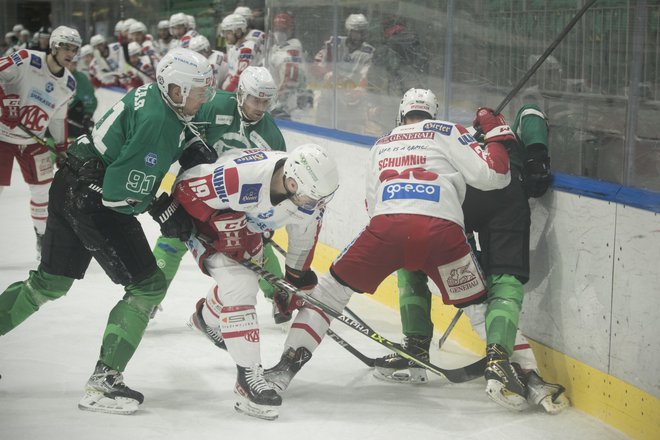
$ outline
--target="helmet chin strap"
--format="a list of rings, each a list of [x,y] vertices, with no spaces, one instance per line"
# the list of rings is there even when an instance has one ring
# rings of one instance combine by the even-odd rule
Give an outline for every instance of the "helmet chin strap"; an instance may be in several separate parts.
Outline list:
[[[64,71],[65,67],[58,61],[56,56],[53,52],[53,50],[51,47],[50,52],[50,53],[53,59],[57,66],[58,66],[62,69],[57,73],[61,73]]]
[[[169,95],[164,93],[161,90],[161,95],[169,108],[176,114],[177,118],[186,123],[192,121],[193,115],[187,115],[183,114],[183,108],[185,104],[187,97],[184,97],[183,103],[179,104],[174,103]]]

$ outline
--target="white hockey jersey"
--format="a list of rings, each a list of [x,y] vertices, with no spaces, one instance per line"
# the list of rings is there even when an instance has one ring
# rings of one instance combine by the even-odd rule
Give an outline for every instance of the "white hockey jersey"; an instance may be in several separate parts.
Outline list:
[[[292,89],[296,90],[305,86],[305,79],[303,55],[303,50],[301,42],[297,38],[293,38],[286,41],[282,44],[273,46],[269,55],[269,69],[278,88],[281,91],[285,89]]]
[[[254,65],[255,47],[256,43],[252,40],[246,40],[242,43],[228,47],[227,52],[228,75],[225,80],[221,88],[227,91],[236,91],[241,73],[249,66]]]
[[[443,218],[464,226],[462,207],[467,184],[484,191],[504,188],[510,183],[509,160],[506,150],[501,144],[492,143],[488,151],[483,150],[471,134],[462,125],[444,121],[426,120],[415,124],[399,126],[388,135],[380,138],[370,150],[369,168],[366,178],[366,195],[368,212],[371,217],[385,214],[408,213]]]
[[[208,60],[214,72],[216,88],[220,89],[228,74],[228,65],[225,59],[225,54],[222,52],[216,50],[212,50],[211,55],[209,55]]]
[[[203,234],[211,235],[213,230],[206,222],[212,214],[219,210],[232,210],[246,213],[249,230],[256,233],[271,232],[286,225],[289,242],[286,260],[286,265],[298,270],[309,267],[311,255],[316,243],[322,220],[323,208],[310,211],[297,207],[289,198],[273,206],[270,196],[272,176],[277,162],[287,158],[287,152],[250,149],[252,150],[232,150],[222,154],[215,163],[198,165],[180,174],[175,183],[174,196],[186,210],[196,221],[197,230]]]
[[[98,49],[94,49],[94,57],[89,67],[89,72],[93,79],[92,83],[96,86],[113,85],[119,85],[119,78],[127,73],[128,70],[122,46],[117,42],[108,44],[109,53],[106,59],[103,57]]]
[[[335,65],[336,74],[338,75],[337,81],[341,83],[344,88],[358,87],[366,87],[366,80],[368,71],[371,65],[374,51],[374,47],[364,41],[358,49],[351,51],[346,42],[348,37],[339,35],[337,45],[337,60],[332,59],[334,42],[333,37],[326,41],[323,47],[316,55],[314,61],[314,69],[317,75],[321,76],[333,71],[333,65]],[[351,84],[344,84],[347,82]]]
[[[12,106],[19,105],[20,122],[38,136],[44,137],[47,127],[57,144],[65,143],[67,136],[67,125],[66,121],[68,105],[76,91],[76,82],[72,74],[65,68],[61,77],[57,77],[51,73],[46,63],[47,54],[43,52],[23,49],[7,57],[0,58],[0,86],[4,89],[5,100],[13,100]],[[0,140],[13,144],[33,144],[34,140],[18,127],[11,129],[0,121]]]

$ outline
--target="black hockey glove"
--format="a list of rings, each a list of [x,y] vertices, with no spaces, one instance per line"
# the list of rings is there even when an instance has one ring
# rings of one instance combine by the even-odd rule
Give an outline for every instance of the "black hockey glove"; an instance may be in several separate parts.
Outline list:
[[[216,150],[211,147],[206,146],[199,138],[193,138],[187,145],[179,159],[179,163],[182,169],[186,170],[200,164],[211,163],[215,162],[218,158]]]
[[[553,177],[551,173],[550,160],[544,147],[534,148],[528,148],[528,158],[525,164],[525,175],[524,184],[527,197],[537,198],[543,196],[552,182]]]
[[[164,237],[177,238],[183,241],[187,241],[193,229],[193,224],[191,219],[184,209],[180,206],[179,202],[164,192],[159,198],[154,200],[148,212],[160,226],[161,232]]]
[[[313,270],[309,269],[305,271],[296,270],[286,265],[285,270],[285,280],[297,288],[301,290],[310,290],[314,288],[317,284],[318,280],[317,276]]]

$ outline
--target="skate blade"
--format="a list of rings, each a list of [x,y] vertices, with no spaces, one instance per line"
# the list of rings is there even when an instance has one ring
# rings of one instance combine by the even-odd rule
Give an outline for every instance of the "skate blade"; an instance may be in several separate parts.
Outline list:
[[[279,412],[271,406],[263,405],[259,405],[252,402],[246,399],[242,399],[235,402],[234,408],[237,412],[253,417],[271,421],[276,420],[279,416]]]
[[[508,409],[516,411],[523,411],[527,406],[527,402],[524,397],[510,391],[500,382],[496,380],[487,380],[486,394],[496,403]]]
[[[376,368],[373,373],[374,377],[379,380],[392,383],[419,385],[428,384],[428,378],[425,369],[410,369],[413,370],[422,370],[420,371],[408,372],[404,370],[400,370],[390,373],[381,371]]]
[[[563,393],[553,397],[551,394],[542,399],[539,405],[549,414],[555,415],[558,414],[570,406],[570,401]]]
[[[88,391],[78,404],[78,408],[81,410],[121,415],[131,415],[138,411],[139,403],[134,399],[119,397],[112,398],[106,396],[100,392],[94,392]]]

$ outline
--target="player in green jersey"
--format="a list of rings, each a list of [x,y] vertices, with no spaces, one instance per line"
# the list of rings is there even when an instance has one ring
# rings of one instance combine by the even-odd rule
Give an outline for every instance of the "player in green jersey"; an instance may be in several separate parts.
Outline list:
[[[135,216],[147,210],[161,226],[164,235],[183,237],[190,233],[193,224],[185,213],[168,195],[153,200],[161,181],[171,165],[181,155],[186,128],[203,103],[214,97],[213,70],[205,58],[187,49],[178,49],[169,52],[159,63],[156,83],[136,88],[120,100],[96,123],[91,136],[81,136],[69,150],[66,164],[55,175],[50,194],[49,217],[44,235],[40,266],[24,281],[13,283],[0,296],[0,335],[7,334],[47,302],[65,296],[75,280],[83,278],[93,256],[113,282],[124,286],[125,294],[110,313],[95,371],[87,383],[84,396],[79,405],[80,409],[120,414],[135,413],[144,396],[124,385],[122,373],[140,343],[152,309],[159,304],[166,292],[165,277],[157,265],[141,225]]]
[[[271,115],[266,111],[277,92],[277,88],[271,75],[265,67],[249,66],[240,77],[237,93],[219,91],[213,100],[201,107],[194,120],[207,144],[212,145],[218,154],[234,149],[259,148],[286,151],[285,142]],[[156,244],[153,253],[159,266],[165,275],[168,287],[174,277],[187,248],[181,240],[160,236]],[[264,249],[264,267],[270,272],[282,278],[283,273],[278,260],[270,244],[265,244]],[[266,297],[272,300],[274,289],[269,283],[262,280],[259,285]],[[275,322],[283,322],[290,319],[290,315],[285,315],[274,308]],[[215,160],[204,160],[211,162]]]
[[[518,140],[509,151],[512,180],[505,189],[485,192],[468,186],[463,206],[467,232],[477,232],[481,251],[479,260],[487,280],[489,291],[486,304],[473,304],[463,308],[475,330],[486,342],[488,362],[485,374],[488,394],[498,404],[513,410],[523,410],[529,404],[542,406],[547,412],[556,413],[570,405],[561,386],[544,382],[538,374],[536,360],[526,339],[517,331],[519,315],[523,299],[523,285],[529,280],[529,254],[530,210],[527,197],[541,197],[551,184],[550,164],[548,153],[548,128],[545,116],[536,105],[526,105],[520,109],[512,126]],[[400,307],[405,346],[415,354],[428,360],[433,328],[430,315],[431,297],[426,274],[399,269],[397,273],[400,296]],[[425,383],[427,379],[426,372],[397,355],[390,355],[376,360],[375,376],[384,380],[400,382]]]

